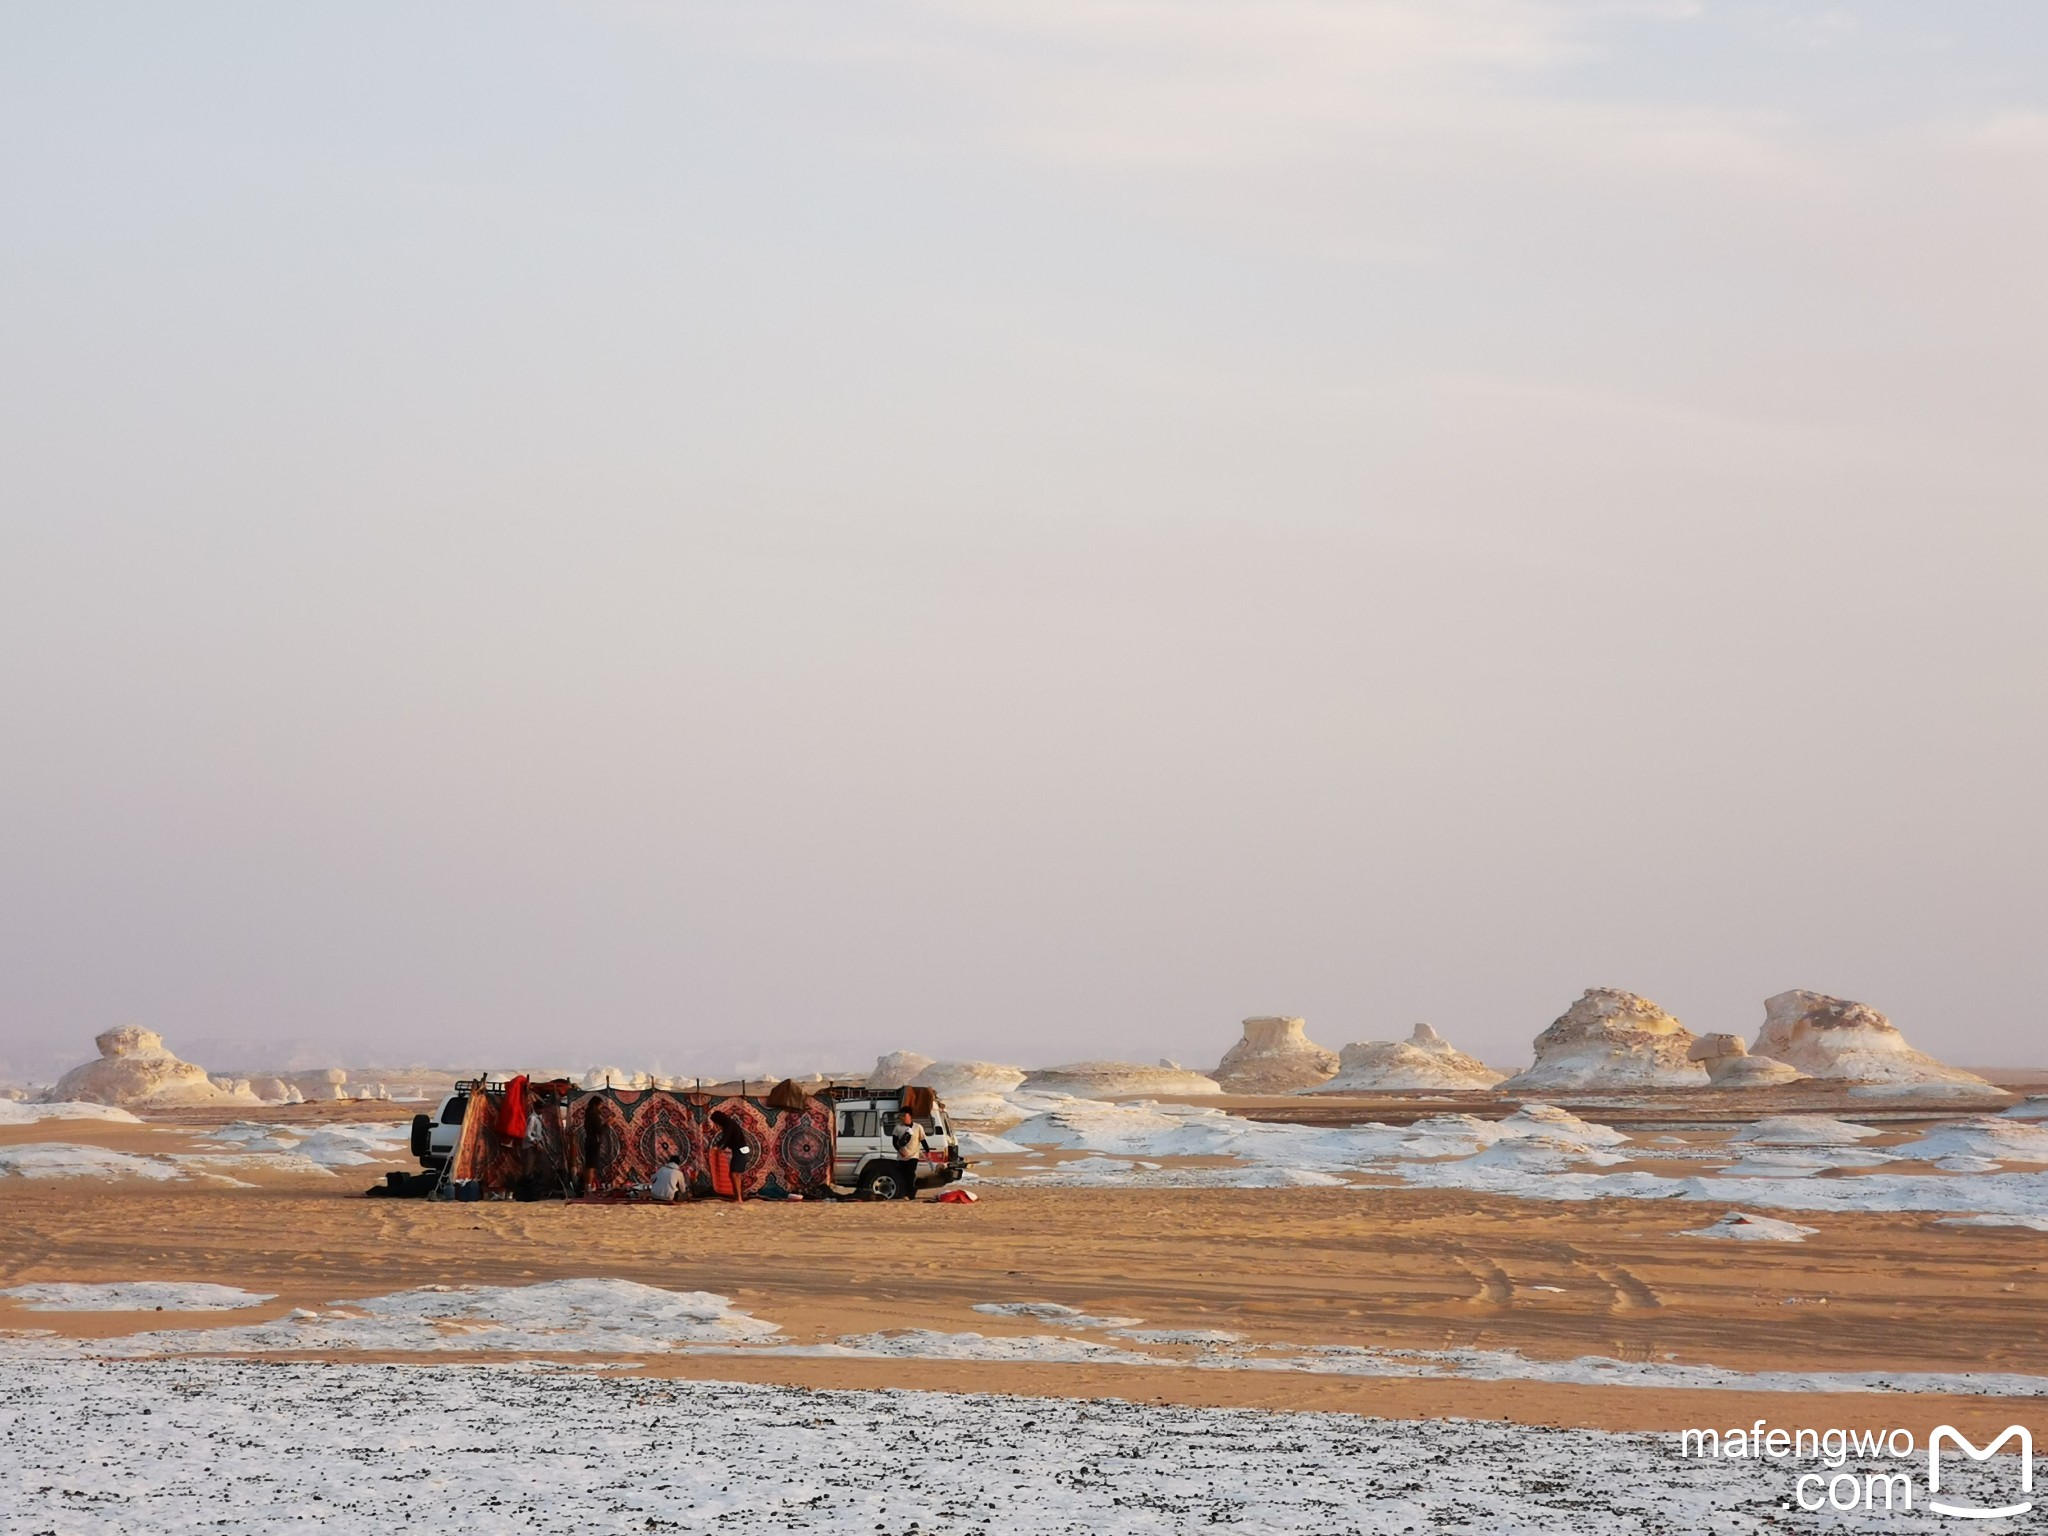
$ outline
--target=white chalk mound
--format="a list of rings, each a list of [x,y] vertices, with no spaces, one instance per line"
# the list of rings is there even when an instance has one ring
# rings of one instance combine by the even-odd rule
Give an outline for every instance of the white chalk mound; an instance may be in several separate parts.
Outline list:
[[[1788,1064],[1763,1055],[1751,1055],[1743,1038],[1736,1034],[1716,1033],[1699,1037],[1688,1051],[1688,1058],[1704,1066],[1712,1086],[1726,1088],[1756,1087],[1801,1080],[1804,1074]]]
[[[1338,1074],[1327,1082],[1296,1091],[1307,1094],[1395,1090],[1452,1090],[1485,1089],[1501,1082],[1506,1076],[1451,1045],[1430,1024],[1417,1023],[1406,1041],[1368,1041],[1345,1045],[1340,1053]]]
[[[232,1310],[257,1306],[275,1299],[274,1293],[253,1293],[236,1287],[205,1283],[151,1282],[78,1283],[59,1282],[22,1285],[0,1291],[29,1311],[91,1312],[96,1311],[164,1311],[187,1312]]]
[[[922,1069],[910,1081],[911,1085],[931,1088],[943,1098],[1007,1094],[1021,1085],[1027,1076],[1023,1069],[1014,1066],[983,1061],[938,1061]]]
[[[1688,1058],[1696,1038],[1668,1013],[1642,997],[1618,989],[1596,988],[1587,991],[1562,1015],[1535,1038],[1535,1064],[1500,1085],[1504,1091],[1565,1088],[1638,1089],[1706,1086],[1710,1078],[1703,1067]]]
[[[1687,1230],[1679,1235],[1748,1241],[1799,1242],[1820,1230],[1779,1219],[1731,1210],[1707,1227]]]
[[[125,1108],[182,1106],[255,1102],[254,1095],[217,1085],[200,1066],[180,1060],[164,1046],[160,1034],[128,1025],[106,1031],[95,1037],[101,1058],[68,1071],[45,1097],[48,1102],[86,1102]]]
[[[95,1103],[67,1102],[24,1103],[15,1101],[0,1100],[0,1126],[33,1124],[46,1119],[73,1119],[136,1124],[142,1123],[136,1115],[122,1108]]]
[[[1214,1078],[1194,1072],[1128,1062],[1094,1060],[1072,1063],[1027,1073],[1024,1087],[1034,1092],[1064,1094],[1083,1099],[1106,1099],[1152,1096],[1180,1096],[1221,1093],[1223,1089]]]
[[[1756,1043],[1756,1052],[1789,1064],[1812,1078],[1888,1084],[1913,1089],[1934,1085],[1950,1085],[1946,1091],[1971,1090],[1992,1098],[2006,1095],[1978,1076],[1947,1065],[1911,1047],[1890,1019],[1869,1006],[1804,990],[1792,990],[1766,1000],[1766,1021]]]
[[[1998,1163],[2013,1162],[2048,1166],[2048,1126],[2013,1120],[2000,1116],[1978,1116],[1937,1126],[1916,1140],[1894,1145],[1887,1150],[1902,1158],[1939,1162],[1943,1159],[1966,1158]]]
[[[1859,1141],[1882,1135],[1881,1130],[1821,1114],[1791,1114],[1764,1118],[1731,1134],[1729,1141],[1770,1146],[1803,1146],[1810,1147],[1853,1146]]]
[[[911,1051],[894,1051],[879,1057],[865,1084],[870,1089],[895,1089],[908,1085],[920,1073],[937,1064],[933,1058]]]
[[[1244,1019],[1241,1039],[1227,1052],[1212,1076],[1226,1092],[1237,1094],[1285,1094],[1323,1084],[1339,1070],[1339,1055],[1307,1039],[1302,1017],[1264,1016]]]

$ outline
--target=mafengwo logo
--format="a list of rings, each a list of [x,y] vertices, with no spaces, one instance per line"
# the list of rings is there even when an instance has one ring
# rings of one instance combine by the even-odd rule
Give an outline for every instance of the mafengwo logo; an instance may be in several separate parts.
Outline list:
[[[2014,1424],[1981,1449],[1952,1426],[1940,1425],[1932,1432],[1928,1444],[1928,1471],[1927,1486],[1930,1510],[1941,1515],[1978,1519],[2010,1518],[2028,1513],[2034,1507],[2031,1498],[1994,1509],[1947,1503],[1940,1498],[1942,1446],[1946,1440],[1973,1461],[1988,1461],[2009,1441],[2017,1437],[2019,1444],[2017,1457],[2019,1492],[2031,1495],[2033,1470],[2031,1435],[2026,1427]]]

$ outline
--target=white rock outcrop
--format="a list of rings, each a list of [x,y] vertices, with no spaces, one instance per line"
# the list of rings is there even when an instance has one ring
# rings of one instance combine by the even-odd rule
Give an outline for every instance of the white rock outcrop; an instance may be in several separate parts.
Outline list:
[[[1749,1054],[1745,1040],[1739,1034],[1715,1033],[1698,1037],[1688,1052],[1689,1059],[1701,1064],[1707,1070],[1711,1086],[1729,1088],[1756,1087],[1801,1080],[1804,1074],[1788,1064],[1767,1056]]]
[[[642,1091],[655,1087],[655,1079],[647,1073],[631,1071],[614,1066],[598,1066],[590,1069],[580,1078],[580,1084],[586,1091],[607,1088]]]
[[[1491,1088],[1507,1076],[1454,1047],[1427,1023],[1417,1023],[1406,1041],[1370,1041],[1347,1044],[1339,1054],[1339,1069],[1335,1077],[1319,1085],[1297,1090],[1302,1094],[1418,1090],[1474,1090]]]
[[[894,1089],[908,1085],[922,1072],[936,1064],[934,1059],[916,1052],[899,1050],[888,1053],[878,1058],[875,1066],[866,1079],[866,1086],[871,1089]]]
[[[1949,1066],[1911,1047],[1896,1026],[1884,1015],[1867,1005],[1803,990],[1791,990],[1766,1000],[1766,1021],[1755,1045],[1756,1052],[1785,1062],[1813,1078],[1916,1087],[1951,1085],[1958,1092],[1981,1090],[1986,1097],[2004,1097],[2004,1093],[1977,1075]]]
[[[128,1025],[106,1031],[96,1037],[100,1058],[70,1070],[44,1097],[46,1102],[84,1102],[127,1108],[237,1103],[238,1095],[211,1082],[204,1068],[179,1059],[165,1047],[159,1033]]]
[[[1021,1067],[982,1061],[938,1061],[920,1070],[910,1081],[912,1085],[931,1088],[946,1100],[975,1095],[1004,1095],[1019,1087],[1027,1075]]]
[[[1034,1092],[1060,1094],[1089,1099],[1203,1095],[1219,1094],[1224,1090],[1214,1078],[1198,1073],[1128,1062],[1093,1060],[1072,1063],[1027,1073],[1023,1087]]]
[[[1618,989],[1590,988],[1534,1040],[1535,1064],[1499,1085],[1506,1092],[1534,1089],[1652,1089],[1706,1086],[1709,1080],[1703,1067],[1687,1058],[1696,1038],[1679,1021],[1645,998]]]
[[[288,1087],[297,1088],[302,1101],[334,1101],[348,1098],[344,1086],[348,1080],[347,1070],[336,1067],[293,1072],[282,1075],[281,1079]]]
[[[1241,1039],[1231,1048],[1211,1075],[1225,1092],[1244,1095],[1285,1094],[1322,1084],[1338,1072],[1338,1054],[1307,1039],[1304,1020],[1298,1017],[1263,1016],[1243,1019]]]

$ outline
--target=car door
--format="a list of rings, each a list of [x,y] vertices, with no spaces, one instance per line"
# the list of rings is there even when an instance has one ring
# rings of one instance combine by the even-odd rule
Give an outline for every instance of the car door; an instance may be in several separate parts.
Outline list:
[[[851,1186],[857,1178],[861,1164],[880,1149],[879,1113],[873,1103],[852,1103],[839,1106],[833,1173],[834,1183]]]

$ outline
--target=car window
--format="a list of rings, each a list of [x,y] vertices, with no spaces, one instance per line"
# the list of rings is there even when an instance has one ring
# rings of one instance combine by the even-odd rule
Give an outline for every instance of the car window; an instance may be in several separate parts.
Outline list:
[[[441,1109],[440,1122],[445,1125],[459,1125],[463,1122],[468,1101],[466,1096],[457,1096],[448,1100]]]
[[[839,1135],[851,1138],[873,1138],[879,1134],[877,1111],[871,1109],[842,1111],[840,1115]]]

